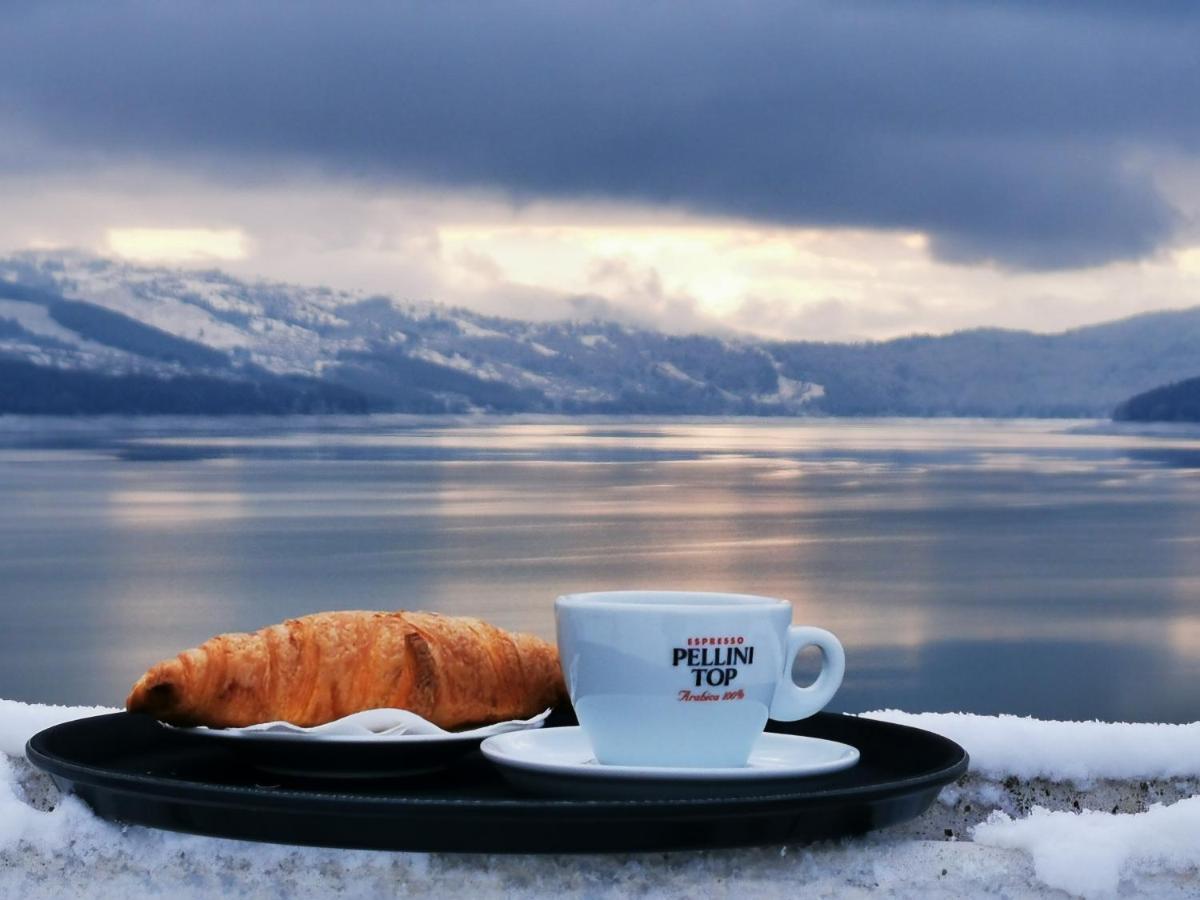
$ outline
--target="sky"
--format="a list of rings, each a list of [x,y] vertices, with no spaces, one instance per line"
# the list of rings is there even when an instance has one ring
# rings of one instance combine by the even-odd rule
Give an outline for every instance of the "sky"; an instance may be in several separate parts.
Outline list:
[[[1163,2],[931,0],[904,2],[659,2],[272,2],[14,2],[0,6],[0,252],[68,247],[139,262],[224,269],[236,275],[367,290],[521,318],[607,318],[674,331],[739,332],[775,338],[848,340],[988,326],[1052,331],[1200,300],[1200,4]]]

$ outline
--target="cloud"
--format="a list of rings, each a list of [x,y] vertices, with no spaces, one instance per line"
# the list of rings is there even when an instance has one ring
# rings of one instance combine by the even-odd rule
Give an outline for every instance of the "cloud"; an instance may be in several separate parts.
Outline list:
[[[0,40],[0,164],[7,170],[78,172],[90,166],[145,164],[176,166],[230,183],[260,184],[301,169],[364,186],[410,184],[502,190],[511,202],[607,199],[774,224],[921,231],[941,260],[1031,270],[1075,268],[1146,257],[1172,242],[1185,221],[1155,176],[1155,160],[1170,154],[1193,158],[1200,152],[1200,120],[1193,107],[1200,90],[1200,8],[1193,4],[933,2],[661,2],[462,4],[331,3],[169,4],[115,0],[109,3],[18,4],[8,8]]]
[[[163,228],[109,228],[106,235],[108,248],[119,257],[146,262],[196,262],[244,259],[247,255],[247,240],[245,235],[237,229]]]
[[[931,311],[926,304],[912,297],[904,297],[882,306],[873,307],[831,298],[800,306],[783,301],[751,296],[744,302],[736,313],[736,319],[746,330],[761,337],[800,340],[860,341],[881,334],[910,333],[921,328],[919,324],[931,317]]]

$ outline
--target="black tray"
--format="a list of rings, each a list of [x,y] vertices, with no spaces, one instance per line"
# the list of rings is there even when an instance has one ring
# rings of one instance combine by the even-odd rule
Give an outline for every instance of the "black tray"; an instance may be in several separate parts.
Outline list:
[[[76,793],[104,819],[237,839],[352,848],[460,852],[593,852],[689,849],[807,842],[855,834],[913,819],[927,809],[941,788],[967,771],[968,754],[951,740],[918,729],[825,712],[796,723],[769,722],[768,730],[846,742],[860,749],[861,761],[849,770],[808,780],[803,789],[734,798],[705,798],[701,789],[691,798],[604,800],[538,797],[517,792],[477,751],[443,772],[414,778],[360,783],[283,780],[255,768],[232,748],[163,727],[146,717],[120,713],[72,721],[44,730],[29,740],[26,750],[30,763],[49,773],[60,789]],[[575,723],[569,712],[553,715],[546,727]]]

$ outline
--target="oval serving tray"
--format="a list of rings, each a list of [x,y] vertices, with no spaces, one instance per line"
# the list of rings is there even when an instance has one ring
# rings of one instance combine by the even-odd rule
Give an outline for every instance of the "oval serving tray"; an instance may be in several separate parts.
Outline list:
[[[518,792],[477,751],[449,770],[416,778],[362,782],[289,781],[256,768],[228,746],[163,728],[147,717],[119,713],[73,721],[50,728],[30,738],[26,750],[30,763],[49,773],[61,790],[75,792],[104,819],[235,839],[354,848],[454,852],[633,852],[809,842],[855,834],[916,818],[931,804],[940,789],[967,771],[967,752],[948,739],[914,728],[825,712],[796,723],[769,722],[768,730],[844,742],[858,748],[862,758],[852,769],[807,780],[803,785],[733,797],[707,797],[700,783],[692,794],[634,799],[547,798]],[[576,724],[570,712],[556,712],[545,726]]]

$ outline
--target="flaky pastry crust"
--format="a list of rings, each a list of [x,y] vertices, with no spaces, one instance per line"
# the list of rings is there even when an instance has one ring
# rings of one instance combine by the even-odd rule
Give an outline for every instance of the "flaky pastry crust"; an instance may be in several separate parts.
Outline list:
[[[282,720],[305,727],[323,724],[369,708],[409,709],[445,729],[532,716],[566,698],[556,647],[534,636],[507,632],[478,619],[417,612],[336,611],[308,615],[250,633],[223,634],[150,668],[135,684],[125,703],[129,712],[146,713],[171,724],[235,727]]]

